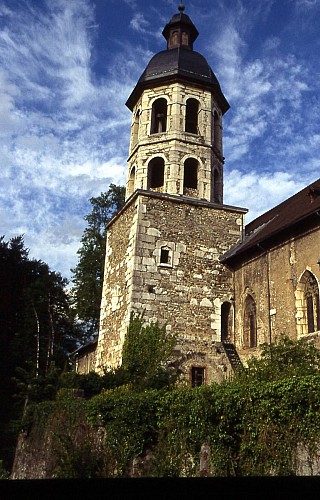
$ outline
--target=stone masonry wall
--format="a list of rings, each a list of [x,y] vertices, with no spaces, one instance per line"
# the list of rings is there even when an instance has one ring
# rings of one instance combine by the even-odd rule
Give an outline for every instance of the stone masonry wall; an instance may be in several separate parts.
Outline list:
[[[166,166],[165,171],[164,185],[160,190],[165,193],[183,194],[183,168],[185,159],[192,157],[199,162],[198,181],[198,189],[194,196],[210,200],[212,193],[212,173],[215,168],[219,171],[222,184],[222,143],[221,114],[209,91],[176,83],[169,85],[145,90],[142,97],[134,108],[130,150],[128,165],[127,199],[135,189],[148,189],[148,164],[151,159],[157,156],[163,158]],[[153,102],[159,98],[165,98],[167,102],[167,131],[162,133],[150,134],[151,115]],[[199,134],[192,134],[185,131],[186,102],[189,97],[197,99],[200,105],[199,118]],[[214,130],[213,117],[215,111],[220,117],[220,127],[218,140],[212,136]],[[134,133],[135,126],[134,122],[137,112],[139,112],[139,134]],[[219,159],[213,152],[212,147],[213,143],[217,144],[220,154]],[[130,183],[130,174],[134,166],[135,172],[135,178],[134,185]]]
[[[100,321],[99,336],[96,357],[96,371],[101,372],[104,367],[114,368],[118,366],[121,359],[121,351],[130,314],[132,287],[132,274],[134,266],[136,235],[137,205],[133,202],[122,213],[120,217],[113,220],[107,234],[106,257],[104,275],[104,282],[102,296]]]
[[[196,366],[206,366],[210,356],[212,368],[208,370],[207,375],[211,381],[217,365],[224,371],[220,350],[212,350],[213,342],[221,341],[221,303],[232,300],[233,288],[231,274],[219,261],[220,256],[241,239],[244,210],[168,195],[145,193],[140,192],[108,229],[108,238],[100,336],[98,344],[97,364],[113,367],[121,362],[121,351],[125,333],[131,311],[144,312],[146,321],[159,321],[167,324],[167,329],[179,335],[178,353],[186,367],[196,362]],[[168,262],[161,262],[161,248],[168,252]]]
[[[235,328],[236,332],[235,342],[241,356],[244,360],[257,350],[243,347],[243,325],[244,301],[247,293],[251,294],[257,304],[257,327],[258,345],[265,342],[270,343],[267,265],[269,261],[270,308],[271,338],[273,342],[283,334],[293,339],[301,338],[297,326],[298,322],[295,293],[303,272],[309,269],[320,283],[320,274],[318,265],[320,242],[320,229],[306,233],[298,238],[289,239],[271,250],[268,256],[262,255],[246,263],[242,263],[241,268],[235,271],[235,282],[236,318]]]

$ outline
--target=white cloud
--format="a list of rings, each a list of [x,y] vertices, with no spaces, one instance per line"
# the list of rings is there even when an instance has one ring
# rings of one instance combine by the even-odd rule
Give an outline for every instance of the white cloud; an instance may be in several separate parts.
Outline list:
[[[130,22],[130,27],[135,31],[142,33],[148,33],[150,32],[146,29],[149,27],[150,23],[147,21],[142,13],[135,13],[131,21]]]
[[[84,224],[83,217],[90,209],[89,198],[107,190],[111,181],[122,185],[125,180],[131,113],[123,106],[152,54],[143,44],[148,45],[158,33],[162,50],[165,46],[161,31],[168,18],[163,17],[162,7],[166,4],[176,11],[177,4],[170,0],[144,10],[144,15],[140,14],[139,0],[121,0],[134,10],[131,26],[135,38],[133,47],[129,40],[114,36],[111,50],[106,59],[103,76],[92,73],[96,53],[95,40],[97,25],[93,5],[89,0],[42,0],[40,8],[38,2],[21,2],[15,11],[0,4],[0,148],[1,179],[0,202],[1,231],[8,237],[23,233],[32,255],[45,261],[52,267],[68,275],[69,268],[75,265],[76,254]],[[197,13],[187,12],[198,26],[197,19],[203,20],[203,31],[198,25],[203,46],[195,49],[206,54],[232,107],[224,120],[225,188],[225,202],[232,205],[249,206],[251,218],[290,195],[313,180],[319,171],[319,132],[316,127],[320,114],[317,81],[308,60],[291,51],[283,52],[283,37],[272,35],[252,54],[249,35],[259,15],[267,24],[267,16],[275,0],[258,1],[240,0],[235,3],[218,0],[212,9],[197,7]],[[306,95],[312,105],[306,105]]]
[[[237,170],[233,170],[230,172],[226,171],[225,176],[225,182],[228,186],[228,190],[225,193],[225,203],[250,209],[246,219],[246,224],[272,207],[277,205],[303,188],[306,184],[296,179],[294,175],[283,171],[278,171],[271,173],[260,173],[256,170],[251,170],[246,173],[241,172]]]
[[[294,0],[297,7],[303,9],[312,9],[320,6],[320,0]]]
[[[52,267],[69,275],[69,268],[75,265],[76,255],[84,225],[83,217],[90,209],[89,198],[107,190],[110,183],[123,184],[125,179],[130,121],[130,113],[123,105],[131,90],[130,64],[121,74],[111,67],[116,61],[110,61],[109,73],[104,80],[97,81],[92,72],[91,63],[92,55],[93,11],[88,2],[83,0],[68,2],[58,0],[54,2],[46,2],[47,12],[31,5],[25,10],[19,9],[13,12],[7,25],[0,30],[0,90],[1,104],[0,115],[1,175],[0,210],[2,231],[7,238],[24,233],[26,244],[31,249],[31,256],[45,260]],[[137,72],[144,59],[138,54],[128,48],[127,52],[131,52],[131,64]]]
[[[313,81],[307,62],[299,59],[293,54],[272,52],[269,47],[264,46],[259,58],[249,58],[245,26],[249,29],[251,24],[250,17],[241,23],[242,8],[239,13],[237,9],[222,27],[219,33],[214,34],[209,50],[216,63],[215,67],[223,90],[231,105],[231,109],[227,114],[224,121],[224,151],[227,167],[247,171],[251,158],[255,157],[255,164],[250,167],[261,170],[266,169],[299,171],[300,166],[292,163],[293,156],[298,154],[296,145],[309,142],[309,137],[313,136],[316,120],[311,123],[306,101],[312,93]],[[276,39],[274,45],[279,44]]]

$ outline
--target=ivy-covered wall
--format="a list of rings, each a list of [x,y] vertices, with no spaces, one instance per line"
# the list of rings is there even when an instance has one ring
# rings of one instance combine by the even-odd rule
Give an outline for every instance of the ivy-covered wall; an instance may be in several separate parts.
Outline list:
[[[319,450],[320,426],[320,375],[295,376],[263,383],[256,379],[251,382],[240,380],[193,389],[187,388],[156,390],[134,392],[127,387],[104,391],[89,400],[72,398],[69,390],[62,390],[57,401],[40,403],[30,409],[19,444],[11,478],[20,479],[64,477],[130,477],[135,476],[164,477],[230,476],[320,474]]]

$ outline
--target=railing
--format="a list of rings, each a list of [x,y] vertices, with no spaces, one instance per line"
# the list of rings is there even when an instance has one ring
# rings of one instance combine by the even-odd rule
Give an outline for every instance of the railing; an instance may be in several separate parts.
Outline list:
[[[233,343],[222,343],[223,347],[224,350],[234,372],[235,371],[236,371],[243,368],[243,365],[236,349]]]

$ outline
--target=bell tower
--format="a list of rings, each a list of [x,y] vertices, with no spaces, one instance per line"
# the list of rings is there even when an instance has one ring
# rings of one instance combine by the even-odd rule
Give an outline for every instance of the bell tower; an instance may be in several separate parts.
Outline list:
[[[233,286],[230,271],[221,264],[219,257],[242,239],[244,209],[223,205],[223,194],[222,116],[228,110],[229,105],[212,70],[204,57],[192,48],[199,32],[184,11],[184,6],[179,4],[179,11],[162,30],[168,46],[152,58],[137,83],[126,103],[132,113],[125,206],[107,226],[106,254],[99,334],[96,358],[96,371],[115,368],[122,362],[122,349],[131,313],[144,313],[145,322],[158,321],[179,336],[175,356],[182,371],[193,384],[222,380],[228,373],[230,368],[223,353],[222,342],[233,342]]]
[[[212,70],[204,57],[193,49],[193,45],[198,36],[198,31],[190,19],[184,12],[184,6],[179,4],[179,11],[165,27],[162,33],[167,43],[167,49],[158,53],[150,61],[126,103],[132,113],[132,119],[126,191],[127,199],[131,196],[135,189],[149,190],[201,199],[216,203],[222,204],[223,198],[222,116],[229,109],[229,105]]]

